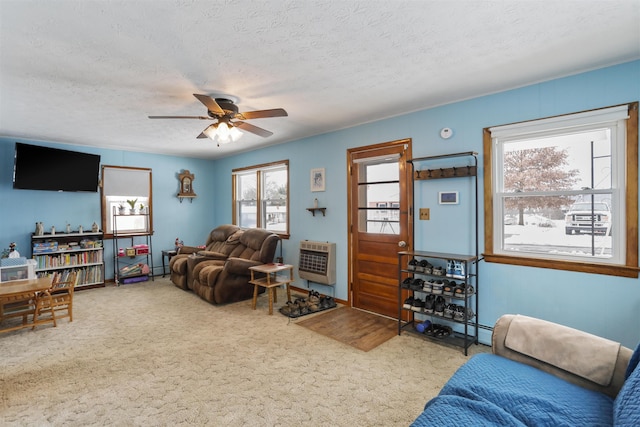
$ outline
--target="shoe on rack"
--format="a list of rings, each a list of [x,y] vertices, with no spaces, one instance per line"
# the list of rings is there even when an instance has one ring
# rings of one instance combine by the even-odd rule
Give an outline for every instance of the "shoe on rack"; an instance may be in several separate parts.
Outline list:
[[[429,280],[427,280],[423,282],[423,289],[421,289],[425,292],[431,293],[432,291],[432,287],[433,281]]]
[[[411,291],[412,290],[416,290],[421,291],[423,288],[424,280],[420,279],[421,278],[417,278],[413,280],[410,286]]]
[[[404,301],[403,308],[409,310],[413,307],[414,298],[411,296]]]
[[[438,325],[438,327],[435,332],[435,337],[438,338],[444,338],[450,336],[453,332],[451,327],[443,325]]]
[[[444,283],[442,280],[436,280],[432,285],[432,293],[437,295],[441,295],[443,293]]]
[[[446,304],[444,310],[444,317],[451,318],[455,317],[454,316],[454,314],[457,308],[457,305],[455,304]]]
[[[414,299],[411,309],[412,310],[416,312],[423,312],[424,310],[425,302],[422,300],[418,298],[416,299]]]
[[[434,283],[435,285],[436,280],[432,278],[426,280],[424,285],[423,288],[427,287],[430,289],[429,292],[432,292],[433,288]]]
[[[438,296],[435,301],[434,312],[435,315],[444,316],[444,309],[446,304],[446,300],[442,296]]]
[[[417,264],[418,266],[418,261],[414,258],[410,260],[409,260],[408,264],[407,269],[411,271],[415,271]]]
[[[458,285],[457,284],[455,291],[455,297],[463,299],[465,298],[465,292],[466,290],[466,295],[467,297],[473,295],[474,291],[474,290],[473,286],[469,285],[464,284],[466,283],[462,283]]]
[[[453,296],[455,291],[455,285],[451,284],[453,283],[447,283],[443,288],[443,295],[448,296]]]
[[[422,272],[426,274],[431,274],[432,272],[432,268],[433,266],[425,259],[424,259],[420,261],[420,267],[422,268]]]
[[[431,337],[435,337],[437,332],[440,328],[441,325],[440,325],[436,323],[432,323],[424,330],[424,334],[429,336]]]
[[[453,260],[447,260],[446,269],[446,276],[449,277],[453,277],[455,268],[455,261]]]
[[[406,277],[402,283],[401,282],[401,287],[405,289],[409,289],[411,284],[413,280],[414,279],[410,277]]]
[[[440,276],[444,276],[445,274],[445,270],[441,267],[433,267],[432,272],[433,275]]]
[[[434,312],[434,311],[436,296],[432,294],[430,294],[426,296],[425,301],[425,312],[431,314]]]
[[[466,278],[465,265],[464,263],[459,261],[455,261],[454,264],[454,269],[453,273],[451,277],[459,279],[464,279]]]
[[[458,306],[454,314],[454,320],[461,322],[463,322],[468,321],[473,319],[475,315],[472,309],[469,306],[466,310],[466,319],[465,316],[465,308],[462,306]]]

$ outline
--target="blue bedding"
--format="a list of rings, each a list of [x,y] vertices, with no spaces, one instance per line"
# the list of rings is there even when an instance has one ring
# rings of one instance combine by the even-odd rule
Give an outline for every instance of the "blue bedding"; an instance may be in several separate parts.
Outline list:
[[[614,425],[622,427],[633,426],[640,426],[640,368],[637,367],[640,361],[640,343],[634,353],[630,361],[626,374],[626,380],[614,403]]]
[[[428,402],[423,413],[414,421],[413,426],[583,426],[609,426],[613,424],[613,400],[603,394],[574,385],[535,368],[493,354],[481,354],[473,357],[455,373],[443,388],[437,397]]]

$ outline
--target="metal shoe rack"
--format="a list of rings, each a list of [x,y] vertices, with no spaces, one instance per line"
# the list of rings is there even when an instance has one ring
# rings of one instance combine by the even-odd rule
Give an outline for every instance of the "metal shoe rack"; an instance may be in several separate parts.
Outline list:
[[[478,260],[478,203],[477,152],[464,152],[437,156],[417,158],[407,161],[413,171],[412,186],[418,180],[464,178],[473,179],[475,209],[474,222],[474,238],[475,252],[471,254],[459,254],[419,251],[402,251],[398,253],[398,335],[405,331],[433,341],[451,344],[462,348],[467,356],[470,345],[478,343]],[[409,297],[426,300],[430,294],[443,297],[447,305],[456,304],[463,308],[463,315],[457,318],[449,317],[419,305],[408,308],[403,307]],[[428,289],[418,289],[415,283],[418,278],[424,281],[443,280],[455,281],[462,290],[464,286],[464,293],[454,293],[449,295]],[[433,324],[451,325],[451,333],[444,336],[418,332],[415,326],[427,319]],[[415,163],[425,164],[429,162],[450,158],[460,158],[461,164],[466,157],[465,165],[444,168],[415,170]],[[455,278],[447,277],[447,265],[449,261],[459,262],[464,268],[463,275]],[[425,260],[436,269],[410,268],[409,263],[412,259],[419,261]]]

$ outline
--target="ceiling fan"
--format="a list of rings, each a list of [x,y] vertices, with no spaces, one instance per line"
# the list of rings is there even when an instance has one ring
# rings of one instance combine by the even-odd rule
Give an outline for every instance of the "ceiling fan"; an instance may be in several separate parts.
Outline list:
[[[219,144],[238,140],[242,134],[237,128],[263,137],[268,137],[274,134],[270,131],[248,123],[242,120],[262,118],[279,117],[288,116],[287,112],[281,108],[243,112],[238,112],[238,107],[232,100],[225,98],[213,98],[207,95],[197,94],[193,94],[199,101],[207,107],[207,112],[208,116],[147,116],[151,119],[187,119],[216,120],[216,123],[211,124],[196,137],[199,138],[210,138]]]

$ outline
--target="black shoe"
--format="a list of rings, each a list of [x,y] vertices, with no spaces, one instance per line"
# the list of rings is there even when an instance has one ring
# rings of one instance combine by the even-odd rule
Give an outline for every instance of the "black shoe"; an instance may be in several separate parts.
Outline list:
[[[430,314],[434,312],[434,311],[436,296],[432,294],[428,295],[425,300],[425,312]]]
[[[411,309],[412,310],[416,312],[423,312],[424,306],[425,306],[425,302],[422,300],[418,298],[419,299],[414,299]]]
[[[426,260],[424,259],[420,261],[420,266],[425,274],[432,274],[432,270],[433,266]]]
[[[284,315],[290,317],[296,317],[300,316],[300,310],[297,304],[293,302],[287,301],[286,305],[280,308],[280,312]]]
[[[416,269],[417,264],[418,266],[418,262],[416,259],[413,259],[409,260],[407,268],[408,270],[415,271]]]
[[[411,296],[404,301],[403,308],[406,309],[410,310],[413,306],[414,298]]]
[[[410,286],[410,289],[415,290],[422,290],[423,288],[424,282],[422,279],[418,278],[417,278],[413,280]]]
[[[444,338],[449,336],[453,332],[451,327],[443,325],[436,325],[438,326],[435,331],[435,335],[433,335],[437,338]]]
[[[329,296],[323,296],[320,298],[319,307],[322,309],[334,308],[337,305],[333,297]]]
[[[446,301],[443,296],[438,296],[435,301],[434,314],[435,314],[439,316],[443,316],[444,314],[444,310],[446,302]]]
[[[401,282],[401,287],[405,289],[409,289],[411,284],[413,280],[411,277],[406,277],[402,283]]]

